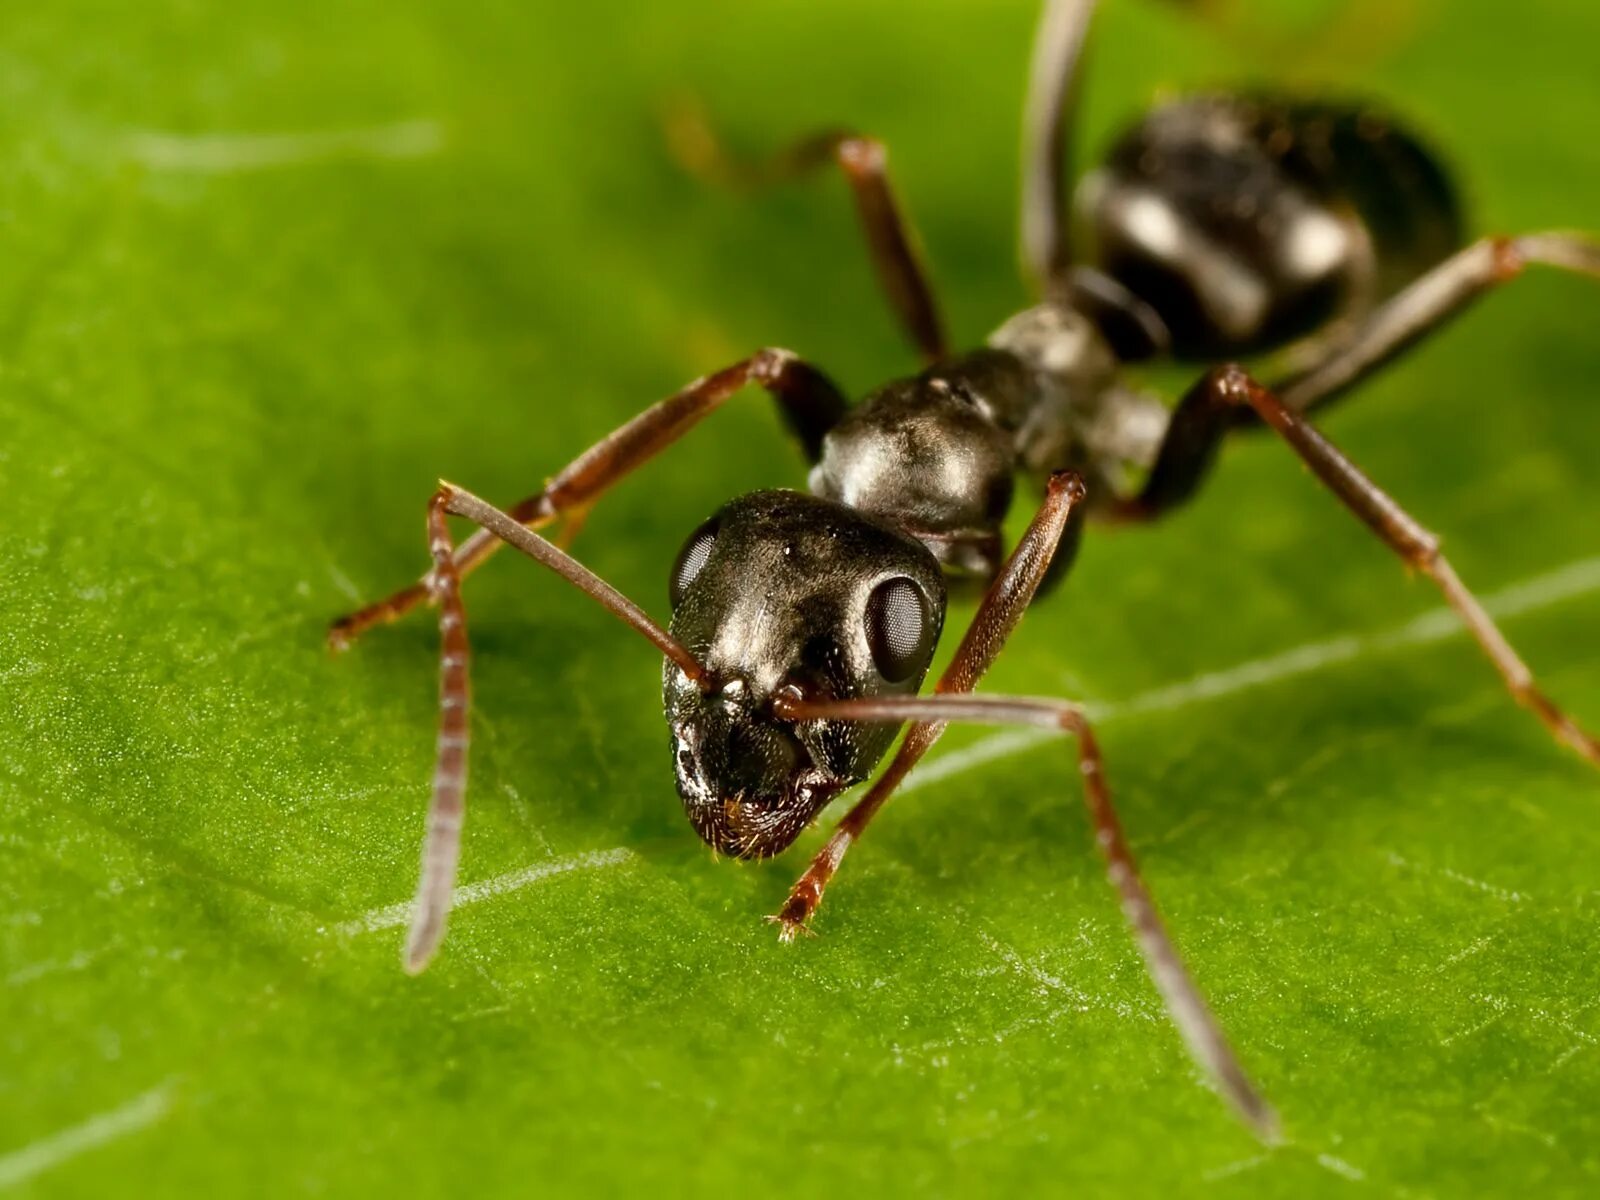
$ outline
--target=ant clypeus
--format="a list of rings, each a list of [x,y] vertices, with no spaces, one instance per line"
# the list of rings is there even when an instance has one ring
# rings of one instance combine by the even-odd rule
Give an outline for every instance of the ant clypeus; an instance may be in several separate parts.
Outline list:
[[[815,136],[776,162],[777,174],[836,162],[851,185],[882,286],[927,364],[922,373],[880,386],[852,408],[824,374],[786,350],[763,349],[650,407],[571,462],[538,493],[505,511],[444,483],[427,508],[432,569],[420,582],[334,624],[335,647],[425,601],[439,606],[442,644],[438,753],[415,916],[403,956],[408,971],[422,970],[443,936],[457,864],[467,768],[468,646],[459,581],[506,541],[578,586],[665,654],[663,691],[679,793],[693,828],[714,848],[745,859],[777,855],[839,794],[869,776],[905,721],[912,724],[892,763],[840,823],[774,918],[785,941],[804,931],[843,855],[950,721],[1038,726],[1073,736],[1095,838],[1152,976],[1189,1047],[1240,1113],[1265,1136],[1276,1127],[1273,1112],[1245,1075],[1162,926],[1115,815],[1098,746],[1080,707],[1068,702],[973,693],[1040,587],[1065,574],[1086,513],[1132,522],[1160,517],[1193,495],[1230,429],[1265,422],[1399,558],[1437,583],[1518,700],[1583,757],[1600,763],[1600,746],[1550,700],[1422,527],[1307,422],[1306,414],[1347,390],[1534,261],[1600,277],[1600,244],[1563,232],[1462,242],[1454,193],[1432,156],[1412,137],[1367,108],[1333,101],[1211,95],[1173,100],[1148,113],[1076,187],[1075,207],[1093,242],[1092,266],[1073,263],[1066,235],[1066,146],[1075,72],[1093,0],[1050,0],[1038,29],[1025,122],[1020,249],[1042,300],[1004,323],[979,350],[951,353],[913,238],[889,187],[882,144],[844,131]],[[535,531],[564,518],[569,537],[601,494],[751,383],[771,392],[811,463],[810,494],[768,490],[732,499],[690,535],[671,570],[668,629]],[[1288,348],[1297,366],[1267,387],[1233,364],[1208,371],[1172,411],[1123,379],[1123,364],[1162,357],[1215,361]],[[944,621],[946,574],[987,582],[987,591],[952,661],[929,695],[917,695]],[[1009,556],[1002,556],[1001,526],[1018,476],[1045,480],[1043,504]],[[702,127],[680,144],[706,167],[726,166]],[[482,527],[456,548],[445,515],[465,516]]]

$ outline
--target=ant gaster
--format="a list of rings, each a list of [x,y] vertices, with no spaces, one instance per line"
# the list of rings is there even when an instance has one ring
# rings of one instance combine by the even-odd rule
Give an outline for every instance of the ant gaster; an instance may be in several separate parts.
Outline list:
[[[771,178],[837,163],[854,193],[877,273],[927,369],[874,390],[852,408],[822,372],[787,351],[767,348],[660,401],[583,453],[535,495],[504,511],[445,483],[427,508],[432,570],[418,583],[335,624],[335,647],[425,601],[440,608],[441,722],[416,913],[403,956],[408,971],[420,971],[440,944],[456,872],[467,768],[468,646],[459,581],[505,541],[562,575],[652,642],[665,656],[663,691],[679,793],[693,828],[715,849],[746,859],[777,855],[841,792],[867,778],[907,721],[911,725],[889,767],[840,822],[775,917],[785,940],[805,930],[842,858],[898,784],[951,721],[1037,726],[1073,737],[1096,842],[1153,978],[1189,1048],[1235,1108],[1264,1137],[1274,1133],[1274,1112],[1248,1080],[1160,922],[1115,816],[1097,743],[1078,705],[974,693],[1040,587],[1064,575],[1086,514],[1128,522],[1160,517],[1193,495],[1231,429],[1267,425],[1385,545],[1441,588],[1517,700],[1592,763],[1600,747],[1535,687],[1531,674],[1422,527],[1307,422],[1307,414],[1364,379],[1531,262],[1600,277],[1600,245],[1575,234],[1544,233],[1463,243],[1454,192],[1434,158],[1414,137],[1362,105],[1276,96],[1197,95],[1148,113],[1075,188],[1075,212],[1093,247],[1080,262],[1068,251],[1066,168],[1074,83],[1093,0],[1050,0],[1037,31],[1025,121],[1020,250],[1040,303],[1005,322],[978,351],[950,353],[914,239],[889,187],[882,144],[846,131],[816,135],[759,173],[733,169],[701,126],[680,125],[679,151],[707,173]],[[811,495],[769,490],[733,499],[691,534],[671,570],[668,630],[536,531],[564,520],[563,545],[601,494],[750,384],[769,391],[812,464]],[[1142,360],[1223,361],[1280,350],[1292,366],[1268,387],[1234,364],[1211,370],[1171,410],[1127,380],[1124,365]],[[969,629],[931,694],[918,695],[945,618],[947,576],[988,585]],[[1008,556],[1000,532],[1018,478],[1044,481],[1042,505]],[[460,547],[451,543],[445,514],[463,515],[481,526]]]

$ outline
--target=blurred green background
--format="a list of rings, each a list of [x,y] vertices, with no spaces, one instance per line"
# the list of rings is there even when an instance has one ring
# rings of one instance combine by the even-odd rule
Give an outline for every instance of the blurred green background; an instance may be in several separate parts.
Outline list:
[[[281,2],[10,5],[0,26],[0,653],[0,1186],[45,1196],[157,1193],[382,1195],[863,1188],[889,1193],[1590,1195],[1600,1174],[1599,780],[1512,705],[1464,638],[1433,636],[1436,604],[1269,439],[1240,441],[1197,504],[1160,528],[1092,535],[1067,588],[1031,617],[986,686],[1110,703],[1104,750],[1134,846],[1203,986],[1287,1124],[1287,1145],[1263,1151],[1202,1086],[1161,1011],[1100,874],[1062,750],[1020,749],[928,781],[890,809],[840,875],[811,942],[781,948],[764,924],[821,833],[775,865],[714,864],[680,817],[649,653],[569,589],[509,556],[471,581],[478,707],[463,880],[568,867],[459,912],[439,962],[415,981],[397,970],[398,929],[362,932],[365,915],[409,897],[431,757],[435,631],[420,619],[331,661],[320,641],[328,617],[411,577],[423,561],[422,505],[439,475],[509,501],[651,399],[764,343],[791,345],[857,392],[911,364],[874,291],[842,185],[830,178],[752,198],[709,191],[673,167],[655,118],[670,96],[693,91],[747,151],[841,120],[884,137],[960,340],[974,342],[1025,298],[1012,268],[1015,132],[1034,6],[941,0],[559,5]],[[1484,230],[1600,225],[1600,7],[1572,0],[1241,3],[1200,14],[1147,0],[1106,0],[1089,68],[1084,145],[1092,151],[1163,87],[1254,80],[1381,94],[1450,151]],[[1559,698],[1600,724],[1598,293],[1543,274],[1516,284],[1327,419],[1336,440],[1446,538],[1462,575],[1514,614],[1506,627]],[[597,509],[577,548],[590,565],[661,615],[666,570],[685,532],[730,494],[804,478],[760,397],[737,403]],[[939,753],[995,743],[958,731]]]

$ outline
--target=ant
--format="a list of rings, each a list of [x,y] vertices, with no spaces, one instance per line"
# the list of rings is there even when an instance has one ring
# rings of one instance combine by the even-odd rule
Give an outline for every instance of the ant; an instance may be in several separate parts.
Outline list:
[[[1265,1139],[1275,1137],[1276,1114],[1247,1077],[1159,919],[1114,810],[1101,754],[1082,707],[1067,701],[979,694],[974,691],[1036,595],[1066,574],[1087,515],[1134,523],[1164,516],[1194,495],[1230,431],[1264,423],[1395,555],[1436,583],[1518,700],[1577,753],[1600,765],[1600,745],[1536,687],[1531,673],[1442,555],[1438,540],[1310,424],[1308,415],[1349,390],[1533,262],[1600,278],[1600,243],[1568,232],[1464,240],[1455,192],[1434,156],[1408,132],[1364,106],[1324,99],[1208,94],[1172,100],[1147,113],[1067,195],[1066,169],[1077,72],[1094,0],[1047,0],[1036,36],[1025,115],[1019,246],[1039,302],[1003,323],[978,350],[951,352],[913,233],[890,187],[882,143],[844,130],[808,138],[759,175],[770,178],[837,164],[853,192],[878,277],[926,369],[878,387],[853,407],[820,370],[786,350],[766,348],[656,403],[581,454],[536,494],[505,510],[444,482],[426,510],[432,568],[418,583],[333,624],[334,648],[427,602],[438,607],[442,647],[437,761],[405,969],[420,972],[441,943],[456,873],[467,775],[469,680],[461,579],[507,542],[580,588],[664,655],[663,694],[679,794],[692,827],[713,849],[744,859],[778,855],[841,793],[868,777],[909,722],[891,764],[841,821],[772,919],[787,942],[808,926],[847,850],[950,722],[1036,726],[1072,737],[1096,843],[1153,979],[1189,1049],[1239,1114]],[[600,495],[751,384],[769,392],[811,463],[810,494],[771,489],[732,499],[689,535],[670,571],[671,622],[666,629],[564,550]],[[1236,364],[1209,370],[1172,409],[1126,380],[1125,365],[1156,360],[1228,362],[1274,350],[1296,365],[1265,386]],[[987,585],[968,630],[931,694],[919,694],[944,623],[948,578]],[[1044,481],[1042,504],[1008,556],[1000,532],[1018,477]],[[1069,197],[1093,247],[1086,261],[1074,260],[1066,230]],[[459,547],[451,541],[447,513],[480,526]],[[695,147],[708,167],[719,159],[704,135]],[[565,522],[559,544],[535,531]]]

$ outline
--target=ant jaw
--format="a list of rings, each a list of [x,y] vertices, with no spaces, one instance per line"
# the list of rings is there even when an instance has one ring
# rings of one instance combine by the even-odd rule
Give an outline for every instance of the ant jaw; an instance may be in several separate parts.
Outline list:
[[[753,796],[746,794],[703,800],[686,789],[680,776],[679,789],[690,825],[715,852],[744,860],[760,860],[777,856],[790,846],[828,803],[857,780],[829,779],[814,769],[801,770],[781,794],[774,796]]]
[[[834,776],[816,764],[807,750],[785,732],[773,731],[784,743],[784,756],[795,756],[779,773],[763,781],[724,779],[723,753],[713,738],[708,746],[704,730],[689,722],[671,726],[677,788],[690,824],[705,843],[718,853],[741,859],[765,859],[783,852],[833,798],[859,780]]]

